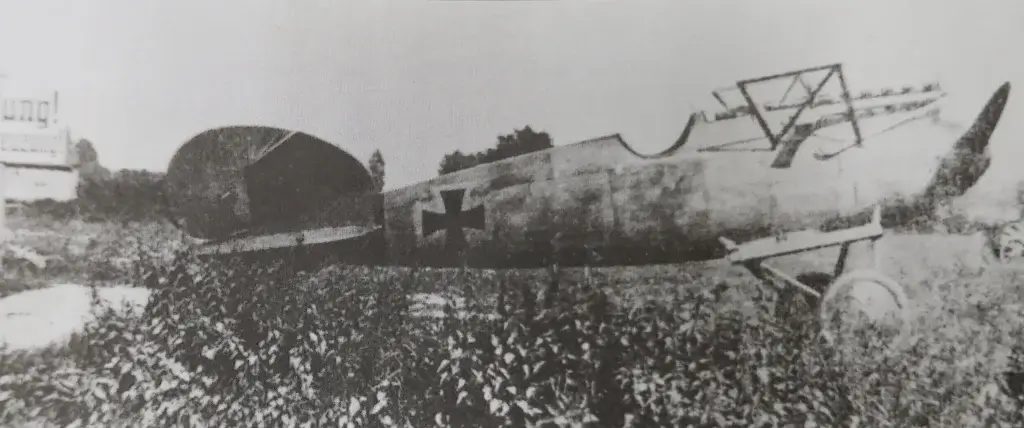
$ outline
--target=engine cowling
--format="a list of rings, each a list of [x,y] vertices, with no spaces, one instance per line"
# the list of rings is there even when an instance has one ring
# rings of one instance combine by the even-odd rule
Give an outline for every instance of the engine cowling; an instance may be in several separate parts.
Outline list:
[[[208,130],[197,135],[181,146],[170,162],[164,184],[165,203],[172,221],[194,238],[213,240],[226,238],[245,231],[276,232],[311,226],[324,226],[323,222],[342,224],[373,223],[374,210],[365,203],[374,192],[371,176],[363,164],[341,148],[309,134],[272,127],[256,126],[232,126]]]

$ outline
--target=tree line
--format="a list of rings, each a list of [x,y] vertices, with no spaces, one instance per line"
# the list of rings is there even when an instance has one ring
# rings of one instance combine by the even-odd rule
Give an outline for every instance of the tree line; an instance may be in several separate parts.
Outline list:
[[[164,173],[131,169],[112,172],[100,165],[98,153],[92,143],[86,139],[80,139],[73,147],[78,160],[79,180],[77,186],[75,199],[68,201],[57,201],[50,199],[25,202],[22,210],[26,216],[48,216],[57,220],[80,219],[86,221],[143,222],[158,221],[164,218],[161,201],[161,185]]]
[[[479,152],[469,153],[463,153],[458,150],[447,154],[442,158],[438,173],[442,175],[473,167],[479,165],[493,162],[537,151],[548,149],[553,147],[552,139],[548,133],[543,131],[537,132],[528,125],[521,129],[515,130],[510,134],[498,136],[497,146]]]

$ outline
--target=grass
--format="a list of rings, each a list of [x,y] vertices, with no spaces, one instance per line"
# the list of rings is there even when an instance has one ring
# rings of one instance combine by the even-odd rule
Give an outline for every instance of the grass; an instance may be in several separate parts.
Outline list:
[[[67,250],[68,276],[101,283],[128,282],[156,289],[152,303],[141,315],[102,315],[67,346],[28,353],[0,354],[0,423],[15,427],[31,423],[55,426],[335,426],[517,426],[611,426],[1021,426],[1024,421],[1015,402],[994,390],[1023,329],[1021,274],[1013,269],[975,269],[965,240],[891,236],[886,268],[907,285],[914,302],[915,336],[911,347],[896,355],[861,351],[853,345],[833,349],[819,344],[812,308],[765,292],[742,271],[718,265],[595,270],[588,281],[579,270],[566,270],[555,287],[545,273],[354,268],[337,266],[312,274],[296,273],[278,265],[258,268],[202,262],[183,254],[173,263],[166,255],[174,235],[152,224],[126,228],[88,224],[67,224],[61,235],[94,231],[98,238],[88,254],[76,256]],[[502,313],[498,320],[447,318],[432,323],[409,315],[409,293],[437,289],[465,297],[472,310]],[[819,252],[779,260],[779,266],[791,271],[828,269],[833,253]]]

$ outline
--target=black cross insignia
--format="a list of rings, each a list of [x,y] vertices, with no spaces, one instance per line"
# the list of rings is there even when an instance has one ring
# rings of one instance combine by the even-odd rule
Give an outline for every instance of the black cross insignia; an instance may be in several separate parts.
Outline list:
[[[478,205],[465,211],[462,210],[463,199],[466,189],[440,191],[445,213],[441,214],[429,211],[422,211],[422,236],[427,237],[440,230],[446,230],[445,251],[458,251],[463,249],[466,243],[466,239],[463,228],[471,228],[484,231],[485,225],[485,214],[483,205]]]

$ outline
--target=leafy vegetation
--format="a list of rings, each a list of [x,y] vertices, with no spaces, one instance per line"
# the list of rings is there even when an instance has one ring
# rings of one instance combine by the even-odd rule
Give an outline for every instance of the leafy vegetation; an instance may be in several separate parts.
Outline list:
[[[156,222],[163,219],[161,200],[161,174],[143,170],[120,170],[105,178],[91,177],[83,177],[77,188],[78,197],[71,201],[41,200],[23,203],[25,216],[47,217],[57,221],[77,219],[89,222]]]
[[[103,175],[84,176],[78,187],[79,197],[71,201],[44,200],[25,203],[18,211],[10,214],[5,225],[11,233],[9,243],[31,250],[47,259],[46,268],[39,268],[29,261],[8,256],[4,261],[5,270],[0,287],[0,297],[16,292],[64,282],[111,282],[126,281],[126,274],[134,268],[132,254],[137,253],[141,241],[159,242],[166,252],[184,245],[187,238],[164,220],[159,203],[161,174],[129,170]]]
[[[853,344],[835,349],[820,345],[812,310],[789,306],[790,317],[778,317],[769,295],[760,295],[754,286],[731,287],[694,280],[659,285],[637,276],[625,285],[600,276],[565,275],[557,282],[538,272],[384,269],[334,266],[314,273],[296,272],[283,265],[255,267],[236,262],[200,260],[180,250],[171,259],[164,242],[144,238],[133,243],[124,277],[155,291],[143,314],[105,313],[66,348],[31,354],[0,354],[6,373],[0,377],[1,423],[10,424],[41,418],[63,426],[330,426],[473,427],[527,426],[847,426],[1018,426],[1023,421],[1015,405],[992,390],[1001,353],[1021,331],[1019,276],[991,271],[981,276],[926,276],[917,285],[919,334],[911,348],[899,354],[856,352]],[[462,308],[448,307],[444,317],[433,321],[414,316],[412,295],[421,291],[465,298]],[[456,309],[496,317],[463,316]]]
[[[439,174],[442,175],[473,167],[479,165],[546,149],[553,147],[551,136],[545,132],[536,132],[529,125],[520,130],[516,130],[511,134],[499,136],[497,145],[493,148],[480,152],[465,154],[457,150],[444,156],[439,166]]]

